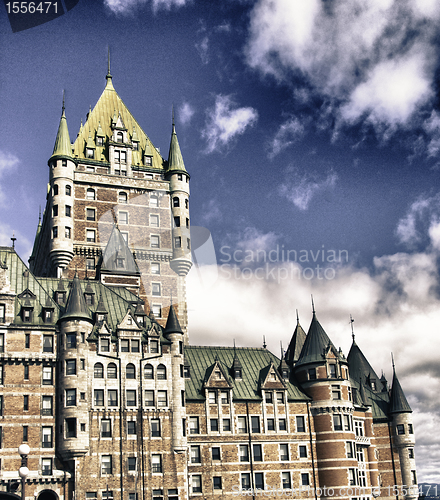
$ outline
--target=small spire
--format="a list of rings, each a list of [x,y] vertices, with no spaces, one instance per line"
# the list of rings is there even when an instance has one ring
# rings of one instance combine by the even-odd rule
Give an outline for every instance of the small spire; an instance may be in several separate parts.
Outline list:
[[[263,347],[265,350],[267,346],[266,342],[265,335],[263,335]]]
[[[392,363],[393,373],[394,375],[395,373],[395,366],[393,353],[391,352]]]
[[[13,236],[11,237],[12,245],[13,250],[15,247],[15,242],[17,238],[15,237],[15,233],[13,230]]]
[[[63,94],[62,109],[62,116],[65,116],[65,91],[63,88]]]
[[[298,309],[296,309],[297,323],[298,326],[299,324],[299,314]]]
[[[279,359],[284,359],[284,354],[282,342],[281,340],[280,342],[281,358]]]
[[[350,315],[350,321],[352,334],[353,344],[355,341],[355,337],[353,324],[354,322],[354,320],[351,314]]]
[[[312,309],[312,313],[315,314],[315,309],[313,295],[311,295]]]
[[[112,78],[112,77],[110,69],[110,49],[108,46],[108,71],[106,77],[108,78]]]

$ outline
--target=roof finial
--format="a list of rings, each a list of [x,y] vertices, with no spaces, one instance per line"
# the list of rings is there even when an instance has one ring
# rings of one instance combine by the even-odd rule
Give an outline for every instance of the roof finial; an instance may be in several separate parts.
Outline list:
[[[299,324],[299,314],[298,309],[296,309],[297,323],[298,326]]]
[[[263,347],[265,350],[267,346],[266,342],[265,335],[263,335]]]
[[[311,295],[312,307],[312,313],[315,314],[315,308],[314,304],[313,295]]]
[[[281,361],[284,357],[284,355],[282,341],[280,341],[281,357]]]
[[[106,78],[112,78],[112,76],[110,70],[110,48],[108,45],[108,72]]]
[[[66,114],[65,113],[65,91],[63,88],[63,94],[62,109],[62,115]]]
[[[393,370],[394,375],[395,373],[395,366],[393,353],[391,352],[392,364]]]
[[[354,322],[354,318],[353,320],[351,313],[350,316],[350,321],[352,333],[353,344],[355,341],[355,337],[353,324]]]
[[[12,247],[14,250],[15,246],[15,242],[17,238],[15,238],[15,233],[13,230],[13,236],[11,237],[12,243]]]

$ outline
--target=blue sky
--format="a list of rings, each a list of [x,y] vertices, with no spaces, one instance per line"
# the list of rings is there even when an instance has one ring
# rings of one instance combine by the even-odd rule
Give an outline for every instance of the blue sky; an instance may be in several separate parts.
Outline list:
[[[191,223],[211,230],[218,263],[192,272],[189,279],[190,337],[193,343],[213,343],[261,345],[263,334],[276,354],[281,340],[286,347],[295,324],[297,308],[304,328],[309,327],[312,293],[319,319],[332,339],[347,355],[351,339],[349,315],[355,317],[355,339],[375,369],[392,379],[390,353],[394,352],[397,372],[413,408],[418,442],[416,452],[420,480],[440,481],[439,394],[440,369],[438,364],[440,311],[438,265],[440,254],[440,177],[439,36],[440,6],[436,0],[307,0],[225,0],[221,2],[198,0],[80,0],[72,10],[52,22],[13,34],[4,10],[0,17],[0,100],[1,104],[0,165],[0,244],[8,244],[15,230],[17,250],[24,259],[28,258],[38,221],[39,205],[44,208],[50,158],[60,117],[63,89],[66,96],[66,114],[72,141],[105,86],[108,46],[111,51],[111,69],[116,90],[153,142],[167,156],[171,130],[171,108],[175,106],[177,131],[186,166],[191,175]],[[282,250],[290,251],[291,263],[284,262]]]

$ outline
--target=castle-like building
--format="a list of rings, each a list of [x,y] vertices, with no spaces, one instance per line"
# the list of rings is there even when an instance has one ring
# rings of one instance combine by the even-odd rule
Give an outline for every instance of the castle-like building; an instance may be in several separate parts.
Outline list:
[[[307,335],[298,322],[286,353],[279,358],[263,347],[202,347],[189,344],[185,286],[185,278],[191,266],[189,181],[173,122],[168,159],[164,159],[115,91],[109,69],[105,89],[71,144],[64,105],[49,169],[47,200],[28,267],[11,247],[0,247],[0,499],[14,499],[20,494],[18,445],[29,444],[24,496],[28,500],[138,500],[229,499],[241,495],[349,499],[394,498],[411,500],[418,497],[411,409],[394,372],[390,389],[383,375],[379,378],[354,340],[347,358],[335,347],[313,312]],[[234,334],[225,330],[225,338]]]

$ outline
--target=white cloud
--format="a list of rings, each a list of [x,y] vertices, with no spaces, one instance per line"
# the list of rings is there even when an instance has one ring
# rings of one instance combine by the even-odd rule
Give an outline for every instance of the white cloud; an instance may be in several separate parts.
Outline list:
[[[231,245],[218,252],[218,265],[208,267],[205,272],[212,273],[213,279],[204,281],[210,287],[204,287],[194,270],[189,273],[188,284],[189,328],[191,342],[195,344],[232,345],[234,338],[239,346],[262,346],[264,334],[270,350],[278,355],[280,340],[287,347],[296,323],[296,309],[299,309],[300,321],[307,332],[311,316],[310,294],[313,293],[318,318],[335,345],[347,355],[351,344],[350,313],[355,318],[354,329],[357,343],[378,374],[383,370],[390,384],[392,379],[391,355],[393,351],[400,382],[414,411],[413,415],[417,439],[416,450],[419,481],[439,481],[440,460],[435,431],[440,425],[440,403],[437,396],[440,388],[440,366],[438,362],[440,340],[436,326],[440,323],[440,298],[438,294],[440,279],[437,263],[440,251],[430,240],[437,241],[440,230],[438,222],[430,222],[430,212],[428,218],[424,240],[428,242],[427,248],[417,253],[400,253],[376,258],[372,269],[357,269],[343,259],[339,262],[331,263],[327,252],[324,259],[314,259],[317,251],[308,250],[308,260],[301,262],[287,262],[277,235],[249,228],[240,235],[230,238]],[[261,258],[256,262],[248,262],[243,259],[254,255],[259,249]],[[211,325],[208,337],[205,324]]]
[[[205,64],[205,65],[209,63],[209,53],[208,55],[209,47],[209,40],[208,36],[204,36],[201,40],[196,43],[195,46],[198,52],[203,64]]]
[[[104,5],[110,9],[113,13],[126,15],[127,14],[132,14],[134,10],[150,2],[150,0],[104,0]],[[162,8],[169,11],[172,7],[181,7],[187,4],[191,0],[151,0],[152,7],[154,11],[156,11]]]
[[[243,134],[248,127],[254,125],[258,118],[258,113],[253,107],[237,107],[231,96],[221,95],[216,96],[215,106],[207,111],[207,118],[202,135],[207,142],[206,152],[210,153],[230,144],[237,136]]]
[[[210,199],[208,202],[203,204],[202,212],[203,212],[201,219],[204,225],[208,225],[213,223],[222,219],[222,214],[220,208],[221,204],[218,200]]]
[[[285,180],[283,184],[278,187],[278,191],[280,195],[286,198],[296,206],[300,210],[307,210],[314,196],[320,192],[330,189],[333,189],[337,180],[337,174],[331,170],[325,177],[319,177],[318,174],[309,172],[301,173],[297,168],[289,168],[286,173]]]
[[[415,0],[400,1],[392,0],[362,0],[323,2],[319,0],[258,0],[251,13],[248,41],[246,51],[248,64],[264,73],[274,75],[279,81],[290,83],[294,75],[297,88],[298,75],[304,78],[304,87],[308,89],[302,96],[319,96],[331,109],[337,128],[365,120],[379,132],[389,134],[399,127],[407,127],[421,108],[432,100],[436,61],[435,38],[440,17],[438,2]],[[299,95],[296,88],[292,95]]]
[[[304,126],[301,120],[295,117],[292,117],[281,125],[279,129],[275,135],[270,145],[269,154],[270,157],[274,157],[282,151],[290,146],[301,138],[304,132]]]
[[[179,111],[179,121],[184,125],[185,125],[189,124],[195,112],[194,108],[189,104],[189,103],[185,102],[180,106]]]
[[[10,153],[0,150],[0,178],[5,174],[9,172],[19,164],[19,159],[14,155]],[[0,187],[0,205],[4,204],[6,200],[6,196],[1,186]]]

